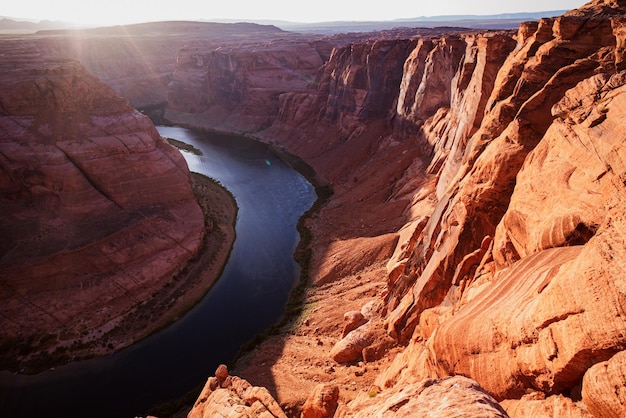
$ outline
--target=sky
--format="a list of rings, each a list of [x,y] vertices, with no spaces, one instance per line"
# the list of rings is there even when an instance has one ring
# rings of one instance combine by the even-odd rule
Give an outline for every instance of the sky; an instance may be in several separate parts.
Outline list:
[[[485,0],[476,1],[460,0],[380,0],[373,3],[362,0],[312,0],[305,2],[294,0],[109,0],[91,1],[87,0],[15,0],[5,1],[0,10],[0,16],[38,20],[57,20],[81,24],[111,25],[164,20],[200,20],[223,19],[248,20],[285,20],[299,22],[386,20],[424,16],[471,14],[481,15],[520,12],[529,12],[573,9],[585,4],[586,0],[525,0],[521,1]]]

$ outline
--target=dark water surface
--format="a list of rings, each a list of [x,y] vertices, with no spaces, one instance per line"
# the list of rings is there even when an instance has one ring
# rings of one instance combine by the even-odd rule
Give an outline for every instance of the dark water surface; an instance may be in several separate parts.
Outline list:
[[[41,416],[78,417],[126,417],[145,416],[149,408],[161,402],[181,395],[202,383],[214,372],[217,365],[232,360],[241,345],[276,321],[280,317],[290,290],[298,279],[299,269],[292,256],[299,237],[295,226],[300,216],[312,205],[316,197],[313,187],[299,174],[274,155],[266,145],[244,138],[201,133],[176,127],[158,127],[161,135],[183,141],[202,151],[202,157],[183,152],[191,171],[204,174],[219,181],[235,196],[239,210],[236,228],[237,236],[228,262],[220,279],[198,305],[174,324],[129,348],[108,357],[77,362],[34,376],[16,375],[4,372],[0,373],[0,416],[13,418]]]

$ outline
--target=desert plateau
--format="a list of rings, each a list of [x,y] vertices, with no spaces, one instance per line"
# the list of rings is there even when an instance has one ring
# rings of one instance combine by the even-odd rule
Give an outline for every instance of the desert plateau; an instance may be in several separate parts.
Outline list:
[[[558,14],[511,23],[455,24],[414,26],[410,24],[341,31],[338,26],[285,30],[274,24],[165,21],[105,27],[0,34],[0,416],[39,416],[47,406],[23,407],[52,385],[45,378],[109,361],[124,369],[125,354],[162,331],[184,327],[187,315],[206,296],[227,286],[219,276],[233,268],[246,282],[233,292],[254,292],[199,321],[221,327],[192,329],[211,345],[235,347],[205,359],[181,338],[171,356],[189,356],[192,367],[135,384],[123,394],[138,404],[101,394],[109,409],[93,408],[95,416],[109,416],[120,402],[119,416],[292,418],[407,417],[520,417],[623,418],[626,412],[626,0],[594,0]],[[192,370],[203,375],[194,384],[180,384],[167,396],[140,397],[154,385],[174,383]],[[291,176],[271,195],[238,175],[240,161],[262,185]],[[258,316],[247,296],[271,313],[272,325],[254,329],[245,316]],[[215,146],[238,157],[235,164],[198,146],[210,135],[220,136]],[[70,394],[51,415],[84,416],[86,406],[73,408]],[[161,133],[172,127],[186,130],[198,143],[186,145]],[[195,170],[202,164],[221,168],[223,179],[210,179]],[[255,257],[284,268],[268,273],[252,264]],[[285,240],[262,228],[279,222]],[[279,213],[268,220],[264,204]],[[245,246],[244,227],[255,240]],[[99,380],[116,381],[104,371]],[[257,336],[241,344],[243,334]]]

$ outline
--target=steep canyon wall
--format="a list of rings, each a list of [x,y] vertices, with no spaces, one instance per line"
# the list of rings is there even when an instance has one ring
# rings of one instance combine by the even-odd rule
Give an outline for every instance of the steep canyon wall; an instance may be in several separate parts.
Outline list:
[[[181,48],[198,43],[215,48],[232,44],[239,45],[257,43],[261,40],[270,40],[278,36],[284,37],[289,35],[274,26],[243,23],[231,24],[207,22],[170,21],[80,30],[56,31],[42,31],[19,42],[29,43],[32,50],[46,57],[71,58],[78,60],[87,70],[128,100],[135,108],[162,106],[168,101],[168,89],[177,65],[177,53]]]
[[[411,414],[399,404],[389,405],[382,401],[425,379],[457,375],[470,377],[503,405],[511,417],[545,412],[548,416],[621,416],[624,412],[624,351],[626,344],[623,214],[624,172],[623,98],[624,82],[624,2],[594,1],[563,16],[523,24],[517,32],[451,33],[362,42],[336,47],[308,85],[278,95],[278,112],[272,125],[254,134],[303,157],[336,192],[331,200],[309,224],[315,238],[311,272],[313,284],[327,290],[360,280],[375,266],[386,265],[384,290],[370,298],[376,303],[379,323],[400,347],[374,381],[384,395],[378,403],[366,394],[353,396],[338,411],[339,416],[369,416],[389,410]],[[351,341],[349,329],[343,335],[342,348],[353,344],[355,357],[333,354],[335,359],[362,360],[371,346],[387,337],[367,321],[357,324]],[[341,306],[347,294],[330,292],[326,303]],[[280,375],[272,383],[281,394]]]
[[[113,350],[132,342],[132,335],[104,336],[116,327],[124,316],[152,298],[199,252],[205,235],[204,216],[192,192],[190,174],[181,154],[162,139],[148,118],[131,107],[127,101],[84,69],[77,61],[43,55],[20,42],[2,42],[3,54],[9,58],[0,65],[0,234],[0,279],[2,367],[8,369],[42,367],[28,363],[32,353],[37,358],[55,350],[60,362],[69,360],[61,355],[70,349],[84,348],[80,355],[92,355]],[[94,349],[93,340],[106,342]]]
[[[49,325],[64,328],[78,310],[105,312],[109,299],[137,302],[157,289],[144,278],[174,272],[197,252],[203,236],[203,218],[190,189],[189,174],[182,158],[161,140],[150,122],[114,92],[123,94],[135,107],[169,102],[165,116],[176,123],[251,135],[300,157],[315,169],[317,180],[333,188],[333,197],[305,223],[312,234],[311,283],[304,300],[306,319],[265,342],[237,368],[255,386],[266,386],[291,415],[322,408],[325,395],[332,394],[334,416],[412,416],[417,408],[438,408],[449,402],[467,413],[480,403],[486,416],[624,416],[625,394],[626,303],[624,213],[626,170],[624,160],[626,5],[622,1],[596,0],[563,16],[522,24],[518,31],[469,31],[446,28],[335,35],[331,37],[286,34],[272,27],[229,26],[233,33],[218,36],[202,23],[182,36],[180,24],[170,23],[166,33],[92,33],[82,40],[51,34],[30,40],[1,70],[0,157],[2,203],[0,261],[5,338],[44,344]],[[279,415],[265,390],[239,385],[252,405],[263,399]],[[211,380],[196,407],[210,403],[212,394],[230,399]],[[87,330],[95,327],[79,315],[72,327]],[[31,335],[23,335],[24,321],[34,324]],[[64,291],[80,295],[76,300],[59,297]],[[55,336],[66,342],[78,336]]]

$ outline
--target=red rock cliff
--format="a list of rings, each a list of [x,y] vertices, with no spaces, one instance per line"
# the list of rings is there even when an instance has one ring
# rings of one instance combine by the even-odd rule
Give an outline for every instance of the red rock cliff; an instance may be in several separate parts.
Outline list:
[[[314,74],[323,62],[325,50],[330,49],[326,45],[313,42],[283,39],[262,44],[217,47],[209,44],[201,43],[183,48],[178,53],[176,70],[169,88],[167,118],[176,122],[234,132],[255,132],[264,129],[272,123],[278,111],[278,96],[283,92],[304,90],[312,81]]]
[[[625,43],[624,16],[626,5],[622,1],[596,0],[563,16],[523,24],[517,32],[455,33],[353,43],[337,47],[317,72],[314,83],[273,96],[276,116],[254,126],[272,125],[256,134],[305,158],[336,194],[308,225],[313,233],[312,286],[307,293],[310,315],[293,331],[267,341],[240,366],[242,376],[270,387],[284,405],[303,404],[302,387],[314,393],[312,381],[335,382],[341,391],[336,416],[364,416],[377,413],[410,414],[408,388],[422,394],[424,385],[445,385],[445,376],[462,375],[472,379],[498,401],[511,416],[623,416],[625,411],[626,285],[624,278],[624,135]],[[196,102],[227,109],[240,91],[248,104],[256,99],[238,84],[244,77],[231,77],[226,98],[211,94]],[[237,74],[232,58],[220,56],[219,74]],[[204,112],[206,125],[225,127],[223,119]],[[348,311],[344,328],[337,310]],[[297,372],[299,360],[307,363],[306,372]],[[204,96],[208,78],[198,78]],[[328,356],[348,366],[328,365]],[[279,352],[269,360],[263,350]],[[204,67],[204,58],[193,65]],[[363,391],[353,394],[355,384]]]
[[[192,193],[188,168],[180,153],[162,139],[148,118],[136,111],[110,88],[91,75],[76,61],[43,56],[18,43],[5,42],[2,47],[12,56],[0,66],[0,233],[0,298],[1,302],[0,337],[5,356],[24,355],[54,340],[53,346],[68,346],[84,337],[89,341],[97,329],[105,333],[115,327],[120,318],[164,286],[199,251],[204,235],[204,217]],[[109,350],[129,342],[112,339]]]
[[[21,39],[20,43],[30,43],[30,48],[48,56],[54,56],[62,58],[70,57],[79,60],[87,70],[111,87],[119,94],[129,100],[134,107],[146,107],[164,104],[167,100],[168,87],[176,67],[176,53],[181,47],[201,40],[206,44],[223,46],[232,43],[240,44],[243,39],[251,38],[257,41],[270,40],[279,35],[284,35],[283,31],[273,26],[244,23],[231,24],[207,22],[167,21],[80,30],[56,31],[42,31],[26,39]]]
[[[387,376],[380,379],[381,385],[390,385],[397,379],[461,374],[472,378],[504,404],[511,415],[526,416],[543,408],[553,415],[566,409],[581,417],[590,411],[596,416],[618,416],[624,413],[624,396],[616,391],[599,395],[587,374],[593,365],[609,360],[625,369],[619,353],[624,349],[624,285],[621,270],[623,168],[620,161],[622,134],[614,128],[622,117],[621,91],[624,83],[620,45],[623,5],[595,2],[564,16],[522,26],[517,36],[518,45],[488,80],[493,86],[477,108],[461,102],[446,115],[424,120],[422,133],[435,147],[429,170],[437,181],[435,206],[410,250],[392,273],[386,302],[388,331],[409,346]],[[459,134],[460,121],[451,116],[459,110],[479,115],[464,133],[449,137],[450,126]],[[605,397],[612,407],[597,411],[597,397]],[[403,360],[410,365],[399,374]],[[463,78],[463,65],[454,80]]]
[[[623,271],[624,115],[624,2],[594,1],[564,16],[523,24],[517,33],[452,34],[389,42],[365,42],[336,49],[318,75],[318,85],[306,91],[281,95],[280,114],[272,127],[260,135],[306,158],[333,187],[336,195],[310,223],[317,251],[312,260],[313,297],[324,294],[328,302],[348,307],[349,286],[362,289],[359,297],[382,304],[379,314],[388,332],[403,348],[374,381],[386,399],[425,378],[461,375],[472,378],[498,400],[512,416],[569,414],[573,416],[620,416],[624,414],[623,380],[626,326]],[[347,327],[331,354],[336,359],[369,357],[382,347],[372,318]],[[364,388],[364,396],[348,397],[338,416],[358,416],[372,410],[371,389]],[[384,296],[373,296],[363,282],[383,262],[388,262]],[[312,325],[299,327],[300,334],[313,333],[323,346],[326,318],[311,313]],[[302,345],[296,337],[284,337],[285,351]],[[272,371],[294,366],[278,358]],[[334,370],[334,381],[343,386],[341,372]],[[280,395],[282,377],[272,382]],[[294,375],[283,379],[293,385]]]

